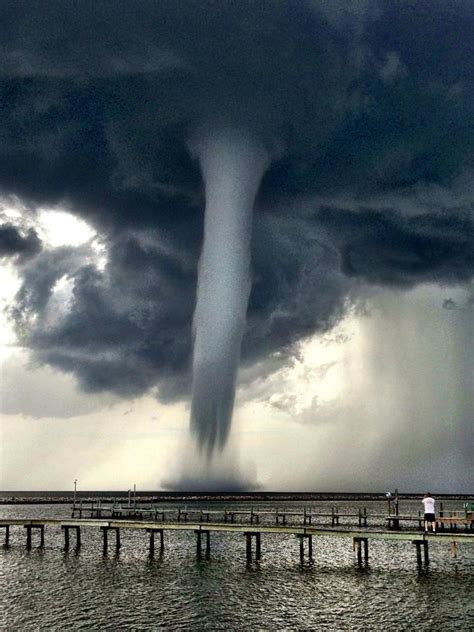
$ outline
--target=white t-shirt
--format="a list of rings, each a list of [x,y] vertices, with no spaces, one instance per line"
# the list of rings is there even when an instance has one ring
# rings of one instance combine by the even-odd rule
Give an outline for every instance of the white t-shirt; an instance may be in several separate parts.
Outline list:
[[[434,514],[435,512],[435,499],[432,497],[426,497],[422,500],[424,507],[424,513],[429,513]]]

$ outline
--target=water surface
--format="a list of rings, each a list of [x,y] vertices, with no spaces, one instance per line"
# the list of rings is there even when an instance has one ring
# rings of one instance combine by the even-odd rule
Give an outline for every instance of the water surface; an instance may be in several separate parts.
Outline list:
[[[11,547],[0,549],[0,629],[13,631],[46,630],[156,630],[160,629],[235,630],[432,630],[442,628],[446,630],[472,629],[474,617],[474,545],[459,546],[459,558],[451,559],[449,544],[430,544],[430,567],[418,569],[413,545],[409,542],[370,541],[370,566],[361,569],[357,566],[350,539],[322,537],[314,539],[314,564],[300,565],[297,538],[287,535],[262,535],[262,562],[247,565],[245,558],[245,538],[240,534],[211,533],[211,561],[196,560],[195,534],[186,532],[165,533],[165,555],[149,559],[147,533],[122,530],[122,548],[117,555],[113,549],[114,537],[110,538],[108,556],[102,556],[102,536],[97,528],[82,529],[82,547],[78,553],[73,550],[75,536],[71,532],[71,551],[65,554],[63,535],[57,527],[46,527],[44,550],[36,547],[38,534],[33,535],[33,550],[25,551],[25,534],[22,526],[11,529]],[[0,517],[69,517],[70,509],[64,505],[1,506]],[[371,511],[386,510],[381,503],[365,503]],[[339,510],[357,510],[359,505],[346,503]]]

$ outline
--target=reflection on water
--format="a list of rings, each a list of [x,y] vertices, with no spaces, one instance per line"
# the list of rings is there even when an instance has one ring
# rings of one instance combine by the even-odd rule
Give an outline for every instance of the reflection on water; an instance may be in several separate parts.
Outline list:
[[[46,527],[45,549],[34,548],[39,541],[35,539],[30,553],[25,550],[25,535],[23,527],[13,527],[11,534],[11,548],[0,550],[0,629],[16,631],[41,630],[153,630],[161,629],[236,630],[274,629],[289,630],[430,630],[441,628],[448,630],[469,629],[474,613],[472,604],[474,545],[459,546],[459,559],[451,559],[449,544],[430,544],[430,567],[418,571],[413,546],[408,542],[370,541],[370,566],[361,569],[357,566],[350,539],[314,538],[314,564],[299,565],[299,541],[292,536],[262,535],[262,562],[245,564],[245,539],[241,534],[211,533],[211,561],[197,560],[195,535],[187,532],[165,533],[165,554],[149,558],[147,533],[122,531],[122,550],[115,554],[113,537],[108,556],[102,556],[102,536],[97,528],[83,529],[81,551],[74,551],[75,540],[72,536],[70,553],[63,552],[64,537],[59,528]],[[1,514],[30,517],[49,516],[67,517],[68,509],[60,506],[2,507]]]

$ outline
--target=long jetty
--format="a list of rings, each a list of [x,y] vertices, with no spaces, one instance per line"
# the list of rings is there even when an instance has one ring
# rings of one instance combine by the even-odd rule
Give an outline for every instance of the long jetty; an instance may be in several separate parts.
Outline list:
[[[324,511],[316,511],[312,508],[294,509],[261,509],[256,510],[252,507],[248,509],[222,509],[182,508],[166,509],[159,505],[143,506],[132,503],[125,506],[115,503],[111,506],[104,503],[99,499],[86,504],[81,501],[72,507],[72,518],[84,518],[139,519],[160,520],[164,522],[181,522],[196,521],[200,523],[213,521],[215,522],[234,523],[240,520],[249,520],[251,524],[266,524],[285,525],[300,519],[303,526],[317,524],[327,524],[333,527],[341,525],[341,518],[344,525],[356,525],[360,527],[367,527],[369,521],[380,526],[384,525],[389,529],[401,529],[401,523],[412,523],[417,525],[419,530],[423,529],[424,518],[420,511],[418,515],[400,514],[398,504],[389,506],[391,513],[369,513],[366,507],[359,508],[357,512],[340,512],[338,506],[333,506]],[[439,531],[462,529],[474,532],[474,513],[468,510],[466,505],[464,510],[445,512],[441,502],[436,526]]]
[[[114,534],[116,553],[120,550],[122,543],[122,531],[137,530],[149,535],[149,556],[155,555],[155,538],[159,535],[159,548],[161,555],[165,548],[165,532],[192,531],[196,536],[196,551],[199,558],[204,557],[210,560],[211,548],[211,533],[242,533],[246,539],[246,562],[259,561],[262,556],[262,534],[292,535],[298,538],[300,562],[313,561],[313,538],[330,537],[351,539],[359,565],[367,564],[369,559],[369,540],[392,540],[410,542],[415,546],[417,564],[429,564],[429,543],[438,542],[451,544],[451,556],[456,557],[459,543],[474,544],[474,533],[428,533],[416,531],[322,527],[308,524],[302,525],[275,524],[271,525],[216,522],[174,521],[107,519],[91,518],[87,519],[0,519],[0,528],[5,529],[5,547],[10,545],[10,528],[19,526],[25,529],[27,550],[32,548],[33,532],[39,533],[40,547],[45,545],[45,527],[58,527],[64,532],[64,550],[70,550],[71,532],[75,533],[75,548],[80,549],[82,541],[82,529],[95,528],[101,530],[103,555],[107,555],[109,548],[109,535]]]

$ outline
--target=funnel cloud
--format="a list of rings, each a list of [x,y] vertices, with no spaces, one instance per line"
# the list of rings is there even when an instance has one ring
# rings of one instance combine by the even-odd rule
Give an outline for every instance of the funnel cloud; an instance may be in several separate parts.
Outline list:
[[[203,248],[199,263],[197,298],[194,319],[195,337],[194,341],[191,427],[201,445],[211,453],[215,444],[222,447],[227,439],[233,409],[236,378],[251,282],[250,273],[250,246],[254,200],[264,172],[269,161],[267,152],[255,140],[236,130],[223,130],[206,133],[192,145],[200,163],[205,184],[206,200]]]

